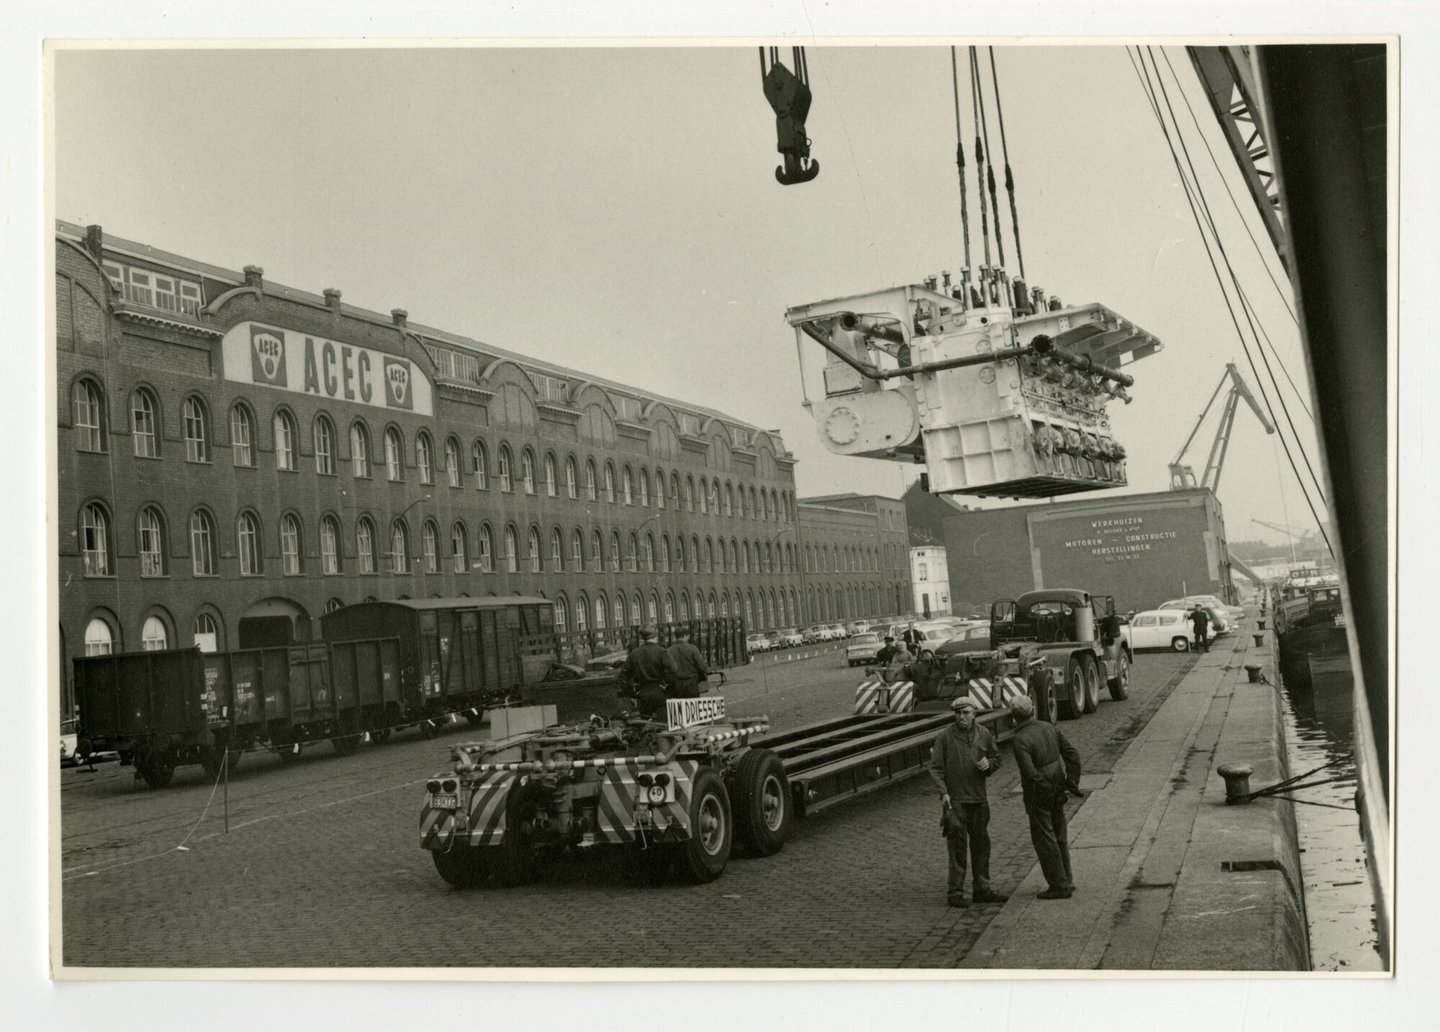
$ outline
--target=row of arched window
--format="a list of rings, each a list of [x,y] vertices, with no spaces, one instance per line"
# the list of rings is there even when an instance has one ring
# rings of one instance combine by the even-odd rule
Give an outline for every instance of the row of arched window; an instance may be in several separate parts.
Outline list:
[[[743,617],[748,629],[776,627],[801,623],[798,595],[795,590],[765,589],[705,590],[697,587],[692,596],[688,590],[659,592],[651,589],[646,595],[637,590],[628,594],[618,590],[612,597],[601,591],[592,596],[579,591],[572,602],[563,592],[554,601],[555,627],[558,633],[598,631],[647,623],[671,622],[714,617]]]
[[[434,485],[440,476],[452,488],[463,488],[468,478],[477,489],[632,505],[787,523],[795,518],[791,493],[672,471],[667,477],[663,470],[585,459],[583,467],[573,454],[562,459],[552,450],[540,456],[529,446],[520,447],[518,457],[507,442],[496,445],[493,465],[488,444],[477,437],[467,449],[456,435],[447,436],[438,452],[430,432],[422,429],[414,437],[413,464],[400,426],[388,424],[381,434],[381,455],[374,456],[369,426],[359,417],[350,424],[348,457],[341,455],[336,426],[323,412],[314,418],[310,441],[316,474],[335,475],[346,462],[353,477],[372,478],[374,467],[382,464],[388,481],[403,482],[410,468],[421,484]],[[83,451],[108,452],[104,398],[99,382],[87,376],[74,383],[72,416],[77,448]],[[160,409],[155,392],[142,386],[130,396],[129,429],[135,456],[159,459],[163,435]],[[202,397],[193,394],[182,399],[181,416],[186,461],[212,462],[213,436],[208,406]],[[245,401],[236,401],[229,412],[231,462],[238,467],[256,467],[259,441],[255,413]],[[276,469],[297,472],[301,464],[301,443],[296,416],[288,407],[279,406],[271,416],[271,438]]]
[[[887,543],[880,547],[843,545],[807,544],[804,548],[804,572],[878,572],[882,569],[891,570],[900,568],[901,552],[895,543]],[[882,553],[884,558],[882,567]]]
[[[282,513],[277,526],[278,553],[266,549],[261,518],[248,508],[237,515],[233,534],[240,575],[266,574],[266,559],[278,557],[278,574],[307,574],[307,558],[318,557],[320,574],[410,572],[413,564],[426,573],[453,572],[601,573],[605,572],[787,574],[796,572],[796,552],[792,544],[680,535],[610,531],[552,526],[547,533],[535,524],[523,530],[509,522],[499,530],[499,552],[494,528],[484,520],[472,531],[462,519],[452,522],[444,536],[436,519],[426,517],[419,522],[419,553],[412,552],[411,527],[403,515],[390,521],[382,538],[378,521],[363,513],[354,522],[353,539],[347,539],[338,515],[323,513],[318,523],[318,551],[307,551],[303,522],[296,512]],[[84,576],[115,576],[115,543],[109,509],[97,500],[82,505],[78,530]],[[170,575],[169,532],[163,511],[156,505],[142,506],[136,518],[136,544],[141,576],[156,577]],[[187,517],[191,574],[204,577],[217,574],[217,523],[209,509],[197,508]]]

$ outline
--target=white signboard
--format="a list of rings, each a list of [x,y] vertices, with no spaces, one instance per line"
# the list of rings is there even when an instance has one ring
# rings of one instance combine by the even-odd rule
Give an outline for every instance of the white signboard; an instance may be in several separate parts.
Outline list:
[[[355,403],[428,416],[434,415],[431,383],[408,358],[260,323],[242,322],[230,328],[223,337],[224,373],[227,380],[266,386],[334,401]]]
[[[691,727],[720,721],[725,718],[725,701],[723,696],[707,696],[703,697],[667,700],[667,708],[668,730],[677,731]]]

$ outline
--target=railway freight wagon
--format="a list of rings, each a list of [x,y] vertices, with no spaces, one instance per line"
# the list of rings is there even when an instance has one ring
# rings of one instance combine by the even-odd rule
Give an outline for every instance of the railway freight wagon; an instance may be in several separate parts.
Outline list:
[[[411,599],[359,603],[332,611],[321,618],[321,636],[330,645],[384,636],[398,639],[401,695],[407,720],[418,720],[429,735],[435,733],[436,721],[457,712],[465,715],[473,725],[480,723],[484,709],[518,696],[520,685],[542,680],[551,666],[555,652],[553,602],[545,598],[512,596],[483,598]]]
[[[232,767],[246,749],[270,748],[286,760],[298,755],[304,744],[328,738],[342,755],[352,752],[366,732],[386,735],[401,711],[398,642],[391,638],[208,653],[195,649],[153,651],[75,658],[74,681],[80,716],[77,749],[81,755],[110,750],[118,752],[122,765],[132,765],[151,788],[168,784],[178,766],[199,763],[212,778],[228,752]]]

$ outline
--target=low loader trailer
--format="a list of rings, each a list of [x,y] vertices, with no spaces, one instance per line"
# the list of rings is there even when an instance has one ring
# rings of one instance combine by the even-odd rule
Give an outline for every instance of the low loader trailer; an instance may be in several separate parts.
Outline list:
[[[981,709],[978,719],[1003,741],[1013,730],[1007,702],[1015,695],[1049,691],[1048,670],[1039,660],[1028,671],[997,653],[995,675],[927,683],[866,681],[856,689],[856,713],[776,733],[765,717],[728,717],[723,696],[669,700],[665,721],[627,716],[550,727],[504,738],[456,744],[452,749],[453,769],[427,780],[418,835],[444,882],[461,889],[491,881],[514,886],[534,877],[547,860],[602,849],[623,850],[626,872],[645,883],[673,874],[697,883],[720,877],[734,849],[752,857],[768,856],[782,849],[796,819],[924,772],[936,736],[952,719],[949,705],[959,695],[970,695]]]

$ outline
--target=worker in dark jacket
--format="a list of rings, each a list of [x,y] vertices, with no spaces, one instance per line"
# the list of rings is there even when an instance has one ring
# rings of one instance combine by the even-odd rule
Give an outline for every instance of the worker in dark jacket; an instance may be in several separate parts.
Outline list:
[[[665,702],[678,678],[677,666],[669,653],[656,642],[657,632],[653,627],[645,627],[639,632],[640,642],[628,655],[623,670],[625,679],[638,702],[641,715],[655,719],[664,719],[666,711]]]
[[[1026,695],[1013,699],[1009,706],[1015,725],[1012,747],[1021,778],[1024,805],[1029,817],[1031,839],[1048,886],[1037,898],[1046,900],[1070,898],[1074,889],[1064,805],[1068,794],[1082,795],[1079,785],[1081,764],[1078,752],[1052,724],[1037,721],[1034,716],[1034,704]]]
[[[1197,603],[1192,610],[1189,617],[1192,624],[1194,639],[1194,646],[1197,651],[1208,651],[1208,632],[1210,620],[1208,612],[1201,605]]]
[[[895,655],[899,648],[896,644],[893,636],[887,635],[883,639],[883,644],[876,654],[876,665],[883,667],[888,666],[892,657]]]
[[[964,892],[967,851],[973,872],[973,899],[977,904],[1005,902],[1006,897],[990,890],[990,844],[988,825],[990,814],[985,781],[1000,768],[1000,756],[995,738],[987,728],[976,724],[977,705],[970,697],[964,696],[951,703],[954,722],[940,732],[934,744],[929,772],[942,796],[942,827],[945,831],[948,865],[947,902],[952,907],[966,907]]]
[[[683,627],[676,631],[674,640],[667,650],[677,669],[676,680],[671,691],[671,698],[693,698],[700,694],[699,685],[708,678],[709,671],[702,654],[690,641],[689,630]]]

